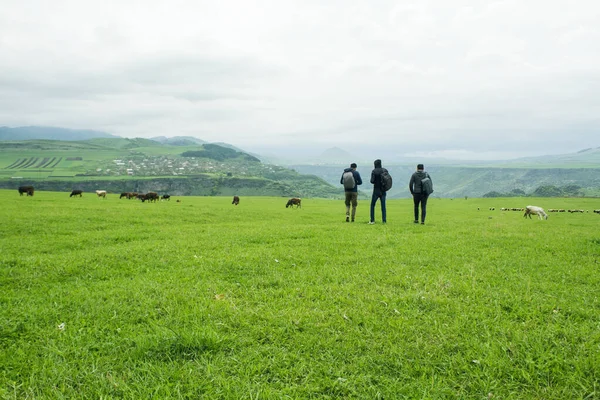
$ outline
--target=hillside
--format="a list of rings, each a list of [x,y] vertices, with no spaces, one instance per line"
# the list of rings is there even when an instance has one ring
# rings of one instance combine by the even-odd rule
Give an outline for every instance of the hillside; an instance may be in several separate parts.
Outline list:
[[[129,191],[155,188],[159,187],[175,195],[193,194],[198,195],[228,195],[232,194],[316,197],[334,197],[339,195],[338,190],[316,176],[305,176],[287,168],[260,163],[259,159],[251,155],[214,144],[170,145],[147,139],[105,138],[95,138],[90,140],[68,141],[34,140],[30,141],[0,141],[0,187],[13,188],[21,184],[34,184],[41,190],[69,190],[74,187],[95,191],[100,186],[116,191]]]

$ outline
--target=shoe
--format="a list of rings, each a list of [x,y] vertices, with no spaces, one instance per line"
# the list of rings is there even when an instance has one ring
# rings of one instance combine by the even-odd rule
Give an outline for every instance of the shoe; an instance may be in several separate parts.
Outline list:
[[[350,217],[346,216],[345,222],[349,222],[349,218]]]
[[[354,218],[353,220],[352,218],[351,222],[355,222]]]
[[[368,224],[372,225],[376,223],[374,221],[370,221]]]
[[[422,222],[421,221],[421,225],[424,225],[426,223]]]
[[[417,224],[420,222],[418,220],[414,220],[414,223]]]

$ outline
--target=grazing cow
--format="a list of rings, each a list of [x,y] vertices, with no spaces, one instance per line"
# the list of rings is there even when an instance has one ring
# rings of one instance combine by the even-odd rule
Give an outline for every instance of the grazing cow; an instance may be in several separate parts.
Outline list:
[[[27,196],[33,196],[34,194],[34,187],[32,186],[20,186],[18,189],[20,196],[23,196],[23,193],[26,193]]]
[[[138,194],[137,192],[130,192],[129,191],[127,199],[128,198],[129,199],[133,199],[137,198]]]
[[[166,200],[170,201],[170,197],[172,197],[168,194],[165,194],[161,196],[161,200]]]
[[[146,194],[139,194],[138,193],[137,198],[143,202],[144,202],[148,199],[147,198]]]
[[[548,216],[542,207],[528,205],[525,209],[524,217],[526,218],[528,215],[531,220],[531,214],[537,215],[539,219],[548,219]]]
[[[301,209],[301,199],[299,198],[293,198],[289,199],[286,205],[286,208],[296,206],[296,208],[300,207]]]
[[[69,197],[77,196],[82,197],[82,195],[83,191],[81,190],[73,190],[70,195]]]
[[[120,195],[119,199],[120,199],[124,198],[122,197],[129,198],[130,193],[128,192],[122,192]]]
[[[105,199],[106,198],[106,194],[107,194],[106,190],[96,190],[96,193],[98,197],[101,197]]]
[[[239,198],[240,197],[236,195],[232,197],[234,198],[233,199],[232,204],[236,205],[236,206],[238,205],[240,200]]]
[[[155,202],[160,199],[159,195],[155,192],[149,192],[147,193],[146,194],[146,200]]]

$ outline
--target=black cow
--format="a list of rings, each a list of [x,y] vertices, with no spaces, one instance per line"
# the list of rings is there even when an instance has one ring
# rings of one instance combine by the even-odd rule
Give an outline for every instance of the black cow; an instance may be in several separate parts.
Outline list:
[[[168,194],[165,194],[161,196],[162,201],[163,200],[167,200],[170,201],[170,197],[172,197]]]
[[[286,208],[296,206],[296,208],[301,207],[301,199],[299,198],[292,198],[290,199],[289,199],[286,205]]]
[[[70,195],[69,197],[71,197],[79,195],[79,197],[83,197],[82,196],[83,191],[81,190],[73,190]]]
[[[22,196],[24,192],[28,196],[33,196],[34,194],[34,187],[32,186],[20,186],[18,189],[20,196]]]
[[[240,197],[236,195],[232,197],[234,198],[233,199],[232,204],[236,205],[236,206],[238,205],[240,200],[239,198]]]

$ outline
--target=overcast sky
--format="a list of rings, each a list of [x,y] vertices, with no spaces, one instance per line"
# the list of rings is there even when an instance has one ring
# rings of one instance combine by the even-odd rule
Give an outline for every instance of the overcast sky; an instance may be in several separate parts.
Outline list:
[[[300,151],[311,147],[322,150],[335,145],[355,154],[366,151],[390,154],[485,159],[564,153],[600,145],[600,0],[413,0],[401,1],[373,0],[174,1],[0,0],[0,126],[40,125],[99,130],[126,137],[142,137],[191,135],[208,141],[224,141],[251,151]]]

